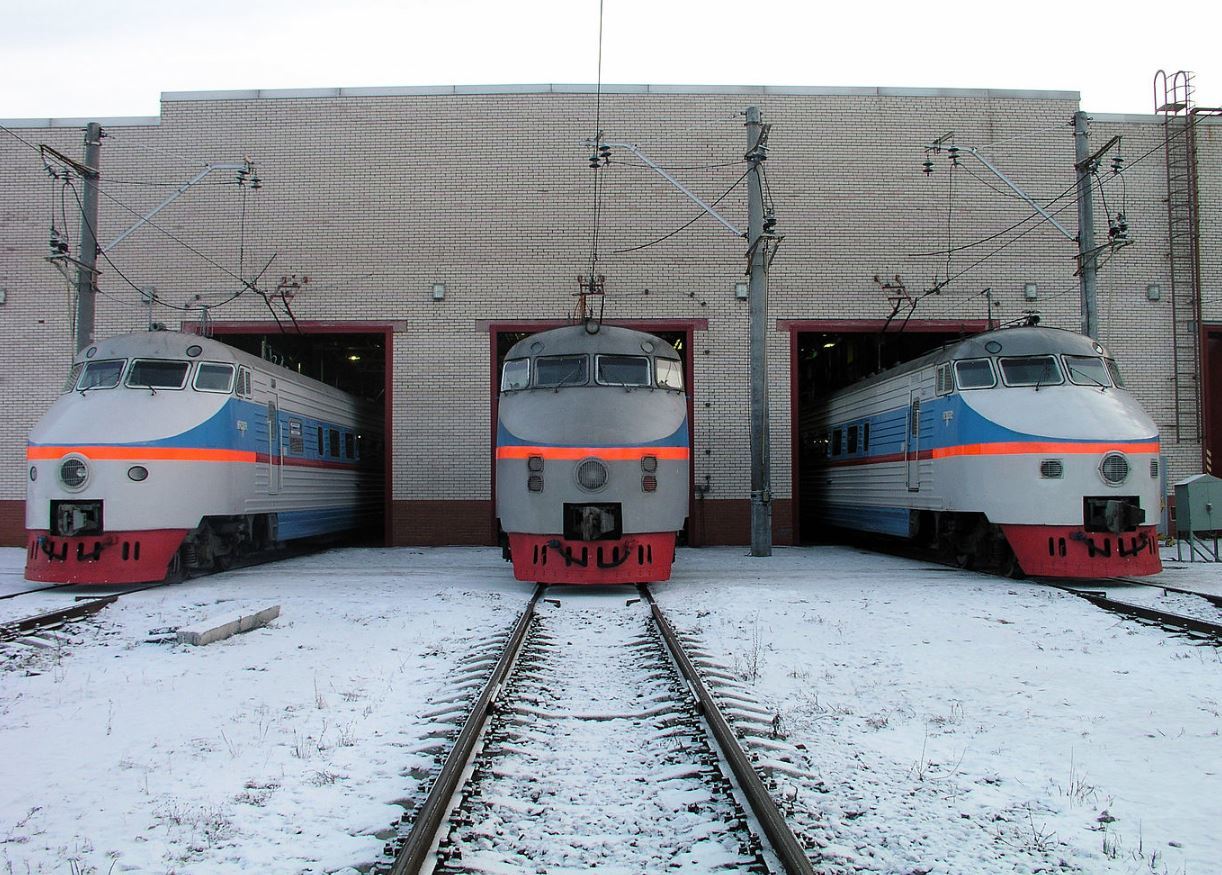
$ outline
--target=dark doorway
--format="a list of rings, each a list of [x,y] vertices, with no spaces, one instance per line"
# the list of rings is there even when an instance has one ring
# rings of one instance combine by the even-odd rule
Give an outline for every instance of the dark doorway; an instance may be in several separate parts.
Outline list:
[[[792,365],[791,385],[793,410],[793,481],[795,513],[795,543],[815,543],[828,539],[809,482],[825,449],[809,424],[822,398],[859,380],[912,359],[948,343],[985,330],[985,322],[909,322],[901,333],[892,326],[884,333],[882,320],[875,322],[814,322],[790,324]]]
[[[1204,431],[1202,452],[1203,456],[1203,471],[1217,476],[1222,466],[1222,325],[1206,325],[1204,329],[1204,337],[1202,361],[1202,419]]]
[[[301,321],[291,333],[283,333],[262,323],[213,324],[210,334],[213,338],[245,352],[374,402],[380,406],[383,417],[383,433],[377,437],[382,456],[384,492],[382,519],[371,528],[367,541],[376,545],[391,544],[390,519],[392,457],[393,375],[391,346],[393,331],[391,326],[382,324],[316,325]]]

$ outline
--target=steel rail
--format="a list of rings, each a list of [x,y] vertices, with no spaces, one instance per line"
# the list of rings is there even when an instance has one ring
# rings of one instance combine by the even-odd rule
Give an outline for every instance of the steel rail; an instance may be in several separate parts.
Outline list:
[[[5,600],[14,598],[25,595],[56,590],[66,587],[77,585],[75,584],[66,583],[64,584],[53,584],[48,586],[38,587],[0,595],[0,600]]]
[[[99,611],[119,599],[118,595],[98,597],[81,602],[68,608],[59,609],[30,617],[0,624],[0,641],[10,641],[34,631],[54,626],[67,621],[90,615]]]
[[[1123,577],[1112,578],[1121,583],[1132,584],[1161,589],[1165,591],[1185,595],[1197,596],[1206,600],[1216,607],[1222,608],[1222,595],[1197,591],[1189,589],[1167,585],[1159,582]]]
[[[722,754],[729,765],[750,808],[763,829],[773,851],[788,875],[813,875],[814,869],[806,853],[737,740],[733,730],[708,691],[674,630],[647,587],[640,585],[639,590],[649,605],[655,622],[661,632],[669,650],[697,701],[700,710],[711,730]]]
[[[430,854],[453,798],[462,785],[464,774],[504,683],[519,653],[535,614],[535,607],[546,587],[537,583],[535,592],[517,621],[501,655],[462,728],[433,786],[415,818],[413,825],[390,870],[390,875],[416,875],[421,872]]]
[[[1062,590],[1084,599],[1098,607],[1116,613],[1150,621],[1185,632],[1208,636],[1216,640],[1222,640],[1222,624],[1113,599],[1103,591],[1079,589],[1067,584],[1046,583],[1046,585]]]

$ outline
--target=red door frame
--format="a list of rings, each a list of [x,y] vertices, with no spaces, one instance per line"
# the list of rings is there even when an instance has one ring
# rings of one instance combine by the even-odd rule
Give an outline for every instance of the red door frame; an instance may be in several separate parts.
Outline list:
[[[524,321],[489,321],[478,324],[489,332],[490,368],[490,426],[489,455],[491,462],[491,483],[490,528],[492,543],[497,543],[496,492],[496,445],[499,408],[499,375],[497,367],[497,353],[500,333],[533,333],[574,324],[567,320],[528,320]],[[648,332],[681,332],[685,335],[683,357],[688,384],[685,388],[689,431],[689,455],[693,460],[694,430],[693,422],[694,402],[694,358],[692,350],[693,335],[696,330],[707,330],[709,320],[703,319],[609,320],[604,324]],[[688,519],[690,523],[694,509],[694,465],[689,464],[689,496]]]
[[[789,332],[790,363],[791,481],[791,500],[793,527],[793,544],[801,544],[800,486],[798,464],[799,418],[798,377],[798,336],[803,333],[831,333],[854,334],[880,333],[886,328],[895,326],[895,322],[882,319],[870,320],[777,320],[777,330]],[[904,333],[960,333],[966,336],[980,333],[991,328],[988,320],[931,320],[909,321],[903,327]]]
[[[1214,458],[1212,451],[1216,443],[1222,448],[1222,434],[1217,434],[1212,427],[1210,411],[1216,410],[1215,404],[1222,404],[1222,385],[1217,384],[1213,378],[1213,365],[1209,353],[1211,336],[1222,343],[1222,324],[1214,323],[1202,323],[1200,330],[1200,346],[1201,352],[1199,366],[1200,370],[1202,439],[1201,444],[1201,457],[1202,471],[1218,476],[1217,472],[1208,469],[1222,467],[1222,458]],[[1214,463],[1207,466],[1207,461]]]
[[[383,544],[388,546],[392,545],[393,445],[393,337],[396,330],[405,331],[406,325],[400,322],[355,321],[349,322],[329,320],[317,321],[298,320],[295,325],[301,335],[324,334],[358,334],[381,335],[384,343],[384,424],[383,428],[384,480],[384,521]],[[226,322],[213,320],[208,322],[209,334],[273,334],[278,332],[275,323],[251,321]],[[198,322],[182,322],[181,330],[186,333],[202,334],[202,324]]]

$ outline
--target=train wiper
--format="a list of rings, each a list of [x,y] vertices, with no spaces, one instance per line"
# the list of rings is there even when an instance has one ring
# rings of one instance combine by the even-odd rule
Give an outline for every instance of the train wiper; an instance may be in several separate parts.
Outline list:
[[[155,389],[152,385],[148,384],[128,384],[133,388],[148,388],[153,396],[157,394]]]
[[[1083,377],[1089,380],[1100,388],[1103,393],[1109,387],[1090,374],[1071,367],[1070,372],[1071,376],[1076,375]]]

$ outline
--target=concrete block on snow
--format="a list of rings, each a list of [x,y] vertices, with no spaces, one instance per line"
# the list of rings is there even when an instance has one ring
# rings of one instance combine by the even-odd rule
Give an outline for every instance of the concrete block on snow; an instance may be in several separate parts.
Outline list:
[[[182,643],[200,646],[215,642],[265,625],[279,616],[280,606],[276,605],[251,613],[233,613],[205,620],[179,629],[177,633],[177,640]]]

